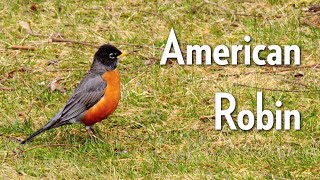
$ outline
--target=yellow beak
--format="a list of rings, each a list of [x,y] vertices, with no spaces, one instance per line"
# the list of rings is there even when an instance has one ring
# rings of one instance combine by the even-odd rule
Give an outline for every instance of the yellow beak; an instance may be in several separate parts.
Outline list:
[[[121,52],[122,54],[117,57],[120,58],[121,58],[128,55],[129,53],[127,51],[123,51]]]

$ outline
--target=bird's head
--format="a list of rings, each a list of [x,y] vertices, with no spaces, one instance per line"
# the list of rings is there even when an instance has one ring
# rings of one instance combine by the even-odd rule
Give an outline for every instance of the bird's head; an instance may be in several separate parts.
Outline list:
[[[114,46],[110,44],[105,44],[101,46],[100,47],[94,56],[94,61],[98,61],[99,63],[96,64],[100,64],[100,63],[106,67],[108,69],[106,70],[111,70],[116,69],[119,58],[126,55],[128,53],[122,52]]]

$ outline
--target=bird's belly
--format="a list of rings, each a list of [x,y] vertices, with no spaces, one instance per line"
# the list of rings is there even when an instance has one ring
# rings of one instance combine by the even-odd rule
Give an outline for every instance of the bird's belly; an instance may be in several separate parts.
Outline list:
[[[105,90],[104,95],[98,103],[93,106],[85,112],[83,119],[82,117],[82,122],[87,126],[89,126],[101,121],[106,118],[114,112],[117,107],[118,104],[120,99],[120,81],[119,72],[116,70],[112,71],[108,71],[103,75],[103,79],[106,80],[107,84],[107,88]]]

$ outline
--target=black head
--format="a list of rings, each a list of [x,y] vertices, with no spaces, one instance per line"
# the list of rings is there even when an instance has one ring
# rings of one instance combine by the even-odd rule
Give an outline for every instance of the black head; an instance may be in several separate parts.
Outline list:
[[[94,61],[98,61],[97,65],[101,63],[102,64],[106,66],[108,70],[112,70],[116,68],[118,60],[118,55],[119,57],[122,53],[121,51],[114,46],[110,44],[105,44],[101,46],[95,54],[94,57]]]

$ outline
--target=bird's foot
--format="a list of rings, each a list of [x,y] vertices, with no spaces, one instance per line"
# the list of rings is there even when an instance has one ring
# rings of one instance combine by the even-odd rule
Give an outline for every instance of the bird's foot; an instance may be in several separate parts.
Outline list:
[[[88,133],[91,139],[91,142],[93,142],[97,143],[99,141],[104,142],[103,140],[98,137],[99,135],[101,138],[101,135],[96,133],[94,129],[93,130],[93,126],[86,126],[86,130]]]
[[[97,135],[96,137],[95,132],[92,126],[86,126],[86,130],[88,133],[92,141],[95,141],[97,139]]]
[[[96,131],[94,130],[93,126],[90,126],[90,129],[93,134],[96,135]]]

